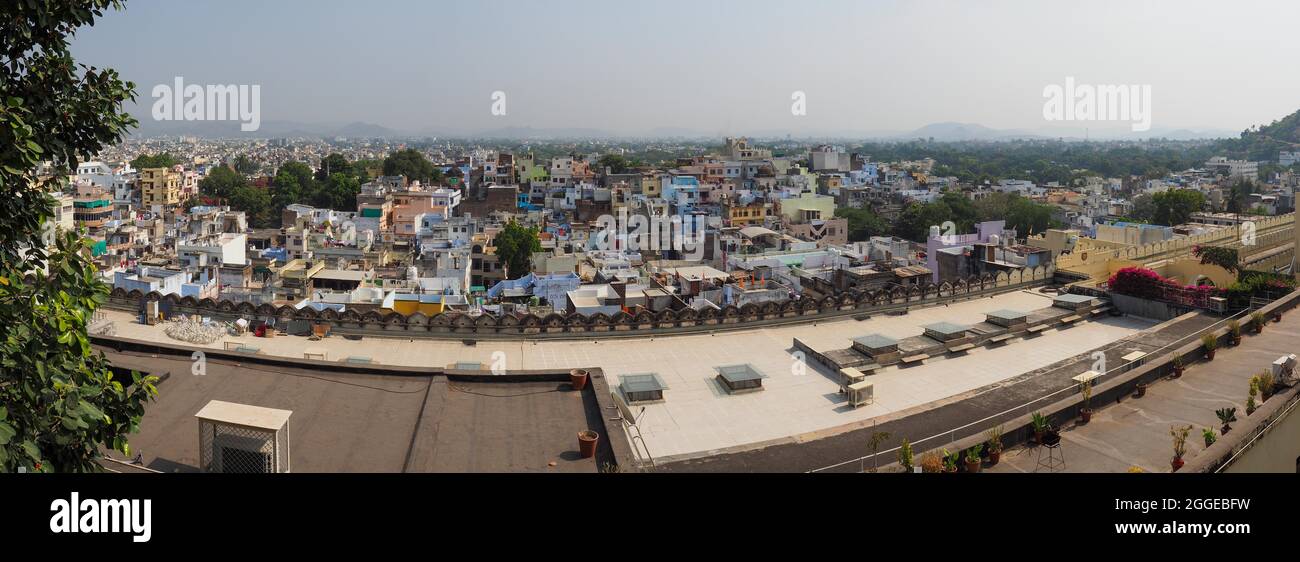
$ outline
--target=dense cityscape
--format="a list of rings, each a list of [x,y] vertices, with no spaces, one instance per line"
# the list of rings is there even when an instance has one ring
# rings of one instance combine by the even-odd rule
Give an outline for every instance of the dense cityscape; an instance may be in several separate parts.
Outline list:
[[[1055,517],[1084,535],[1281,535],[1295,488],[1262,475],[1299,472],[1300,211],[1300,119],[1283,59],[1287,17],[1141,5],[1003,4],[814,0],[812,10],[751,0],[651,5],[583,0],[308,5],[300,2],[52,0],[5,3],[0,16],[0,353],[0,471],[34,484],[6,487],[15,534],[61,541],[74,533],[135,543],[187,540],[272,516],[281,534],[468,538],[449,519],[501,532],[562,517],[588,528],[644,523],[664,508],[679,527],[808,502],[821,531],[872,506],[903,527],[947,513],[979,520],[959,527],[993,547],[1018,518],[1032,541],[1056,542]],[[846,473],[854,480],[808,477],[790,494],[757,478],[706,479],[702,473]],[[588,474],[565,485],[541,485],[517,475]],[[43,478],[50,473],[140,474],[95,480]],[[986,478],[904,474],[1022,474],[1017,480]],[[467,473],[515,473],[487,484]],[[438,473],[436,481],[376,474]]]

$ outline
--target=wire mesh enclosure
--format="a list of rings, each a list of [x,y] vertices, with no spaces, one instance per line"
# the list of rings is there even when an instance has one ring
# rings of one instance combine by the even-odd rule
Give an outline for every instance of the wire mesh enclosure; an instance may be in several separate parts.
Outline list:
[[[196,415],[199,421],[200,467],[204,472],[223,473],[290,473],[289,436],[288,418],[291,412],[240,404],[212,401]]]

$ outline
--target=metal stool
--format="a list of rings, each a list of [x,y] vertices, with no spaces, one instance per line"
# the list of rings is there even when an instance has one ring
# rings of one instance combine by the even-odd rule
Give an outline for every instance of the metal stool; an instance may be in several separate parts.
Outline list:
[[[1065,469],[1066,464],[1061,446],[1061,438],[1059,433],[1054,432],[1045,435],[1038,451],[1037,465],[1034,472],[1038,472],[1040,468],[1046,468],[1048,472],[1054,472]],[[1043,459],[1043,453],[1045,449],[1047,452],[1047,458]]]

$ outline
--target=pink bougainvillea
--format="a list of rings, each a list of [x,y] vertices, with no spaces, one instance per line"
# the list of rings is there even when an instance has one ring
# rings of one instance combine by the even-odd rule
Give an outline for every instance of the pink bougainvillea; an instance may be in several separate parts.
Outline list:
[[[1171,279],[1162,277],[1153,270],[1137,267],[1129,267],[1118,270],[1107,282],[1108,289],[1116,293],[1145,299],[1166,301],[1202,307],[1208,306],[1209,298],[1223,295],[1223,289],[1210,285],[1193,285],[1183,286]]]

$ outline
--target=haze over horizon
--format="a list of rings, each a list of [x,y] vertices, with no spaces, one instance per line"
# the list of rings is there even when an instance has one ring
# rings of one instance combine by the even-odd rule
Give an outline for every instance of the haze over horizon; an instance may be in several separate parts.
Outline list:
[[[1049,122],[1043,118],[1044,88],[1072,77],[1080,84],[1151,85],[1153,133],[1183,129],[1234,133],[1300,110],[1300,74],[1290,72],[1297,49],[1286,45],[1292,22],[1300,20],[1300,4],[1270,5],[1239,1],[1229,11],[1214,3],[920,2],[817,0],[792,5],[768,0],[691,2],[677,0],[633,3],[586,0],[441,2],[379,1],[373,3],[131,0],[73,39],[73,54],[88,64],[115,68],[136,84],[138,104],[130,109],[148,130],[153,87],[183,77],[187,84],[260,84],[262,123],[368,123],[405,133],[451,134],[524,129],[588,129],[628,135],[687,130],[704,134],[901,134],[935,123],[967,123],[1032,133],[1099,137],[1129,128],[1124,122]],[[506,92],[507,115],[495,117],[490,111],[492,91]],[[791,115],[791,93],[806,92],[807,115]]]

